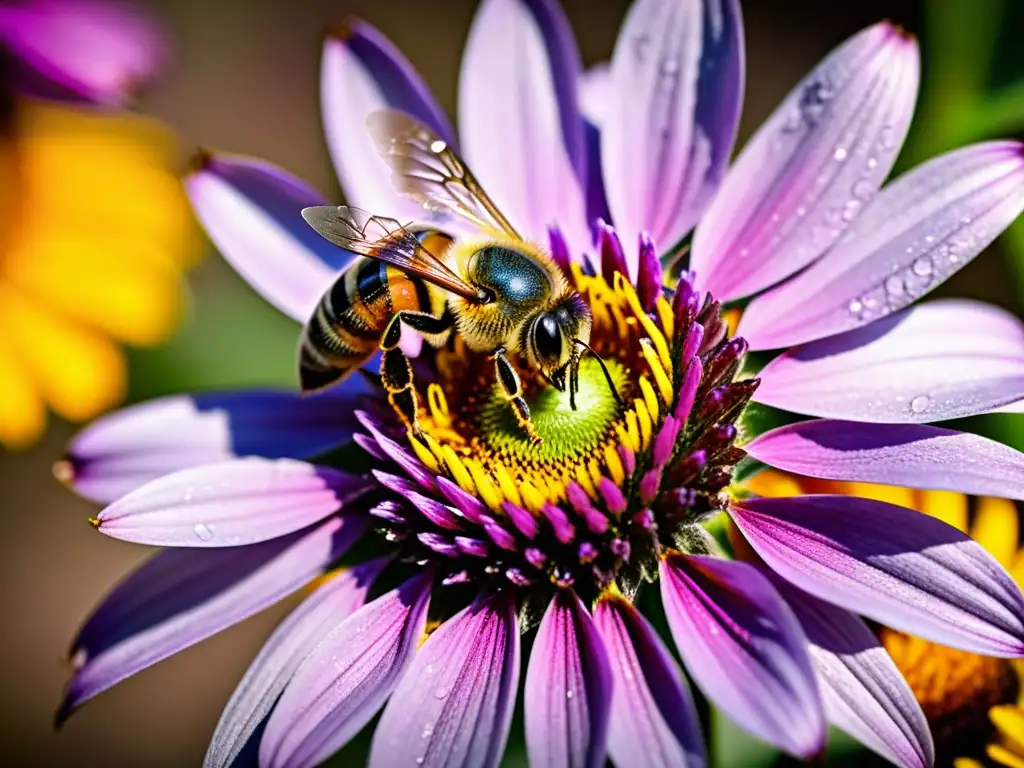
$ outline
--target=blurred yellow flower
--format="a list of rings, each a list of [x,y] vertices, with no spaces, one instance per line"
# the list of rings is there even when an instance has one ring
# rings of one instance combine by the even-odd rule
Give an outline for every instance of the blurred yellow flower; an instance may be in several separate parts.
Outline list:
[[[1024,698],[1022,688],[1024,666],[1018,661],[985,657],[953,649],[883,627],[879,629],[879,637],[916,695],[932,729],[939,764],[954,764],[955,768],[983,768],[982,757],[1010,768],[1024,768]],[[876,499],[916,509],[938,518],[969,534],[1004,566],[1018,583],[1024,585],[1024,551],[1018,547],[1019,517],[1015,504],[1007,499],[979,498],[974,503],[974,514],[970,514],[971,502],[966,496],[952,492],[914,490],[901,487],[812,479],[766,469],[744,482],[745,489],[760,496],[781,497],[812,493],[846,494]]]
[[[181,314],[183,299],[182,272],[200,251],[190,211],[173,170],[178,159],[175,138],[162,124],[143,117],[18,99],[0,135],[0,444],[12,449],[33,443],[45,425],[47,406],[66,420],[83,421],[116,404],[126,393],[126,361],[119,343],[146,346],[162,341],[172,332]]]

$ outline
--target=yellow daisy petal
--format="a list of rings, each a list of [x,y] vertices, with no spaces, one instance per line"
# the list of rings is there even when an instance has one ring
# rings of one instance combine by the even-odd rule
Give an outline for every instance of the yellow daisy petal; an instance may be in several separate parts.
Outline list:
[[[1010,574],[1018,585],[1024,584],[1024,550],[1021,550],[1016,554],[1013,562],[1010,568]]]
[[[1010,568],[1017,553],[1018,529],[1018,517],[1016,508],[1012,501],[999,498],[984,497],[979,499],[977,516],[971,531],[971,536],[1005,567]]]
[[[801,495],[802,491],[800,484],[795,477],[770,469],[766,469],[756,474],[744,481],[743,488],[761,497],[787,497]]]
[[[127,243],[107,240],[98,235],[83,238],[71,231],[61,231],[51,227],[45,230],[25,233],[6,257],[6,272],[9,279],[43,302],[59,309],[62,314],[132,344],[147,345],[158,343],[170,334],[180,318],[183,290],[180,274],[171,265],[137,257],[140,249]]]
[[[967,532],[968,512],[968,499],[964,494],[948,491],[930,491],[918,491],[920,511],[941,520],[963,532]]]
[[[985,768],[979,761],[969,758],[956,758],[953,763],[954,768]]]
[[[26,102],[19,106],[18,149],[23,186],[23,214],[31,225],[53,226],[56,219],[63,231],[124,238],[125,243],[144,243],[151,246],[137,253],[182,265],[192,263],[202,252],[188,203],[175,173],[177,146],[172,133],[158,122],[136,115],[100,113],[88,110]]]
[[[107,338],[78,327],[43,305],[0,285],[0,330],[10,338],[46,400],[58,414],[75,421],[89,419],[118,402],[123,397],[126,386],[126,364],[120,349]]]
[[[910,508],[916,508],[913,490],[901,487],[857,482],[850,482],[848,493],[855,496],[887,502],[893,504]]]
[[[989,713],[989,717],[998,730],[1005,747],[1012,749],[1015,754],[1024,756],[1024,709],[1011,705],[994,706]]]
[[[25,370],[21,361],[10,346],[5,334],[0,334],[0,444],[12,449],[24,447],[30,444],[38,437],[45,425],[46,415],[42,398],[31,378]]]
[[[987,756],[997,763],[1008,768],[1024,768],[1024,757],[1016,754],[1000,745],[989,745],[986,750]]]

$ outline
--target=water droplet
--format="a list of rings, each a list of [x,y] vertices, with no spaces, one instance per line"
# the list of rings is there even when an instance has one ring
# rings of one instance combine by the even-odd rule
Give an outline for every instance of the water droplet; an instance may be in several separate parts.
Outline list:
[[[425,672],[428,674],[432,674],[434,670],[434,666],[432,664],[428,664],[426,668],[425,667]]]
[[[849,302],[848,308],[851,314],[858,315],[863,310],[863,305],[861,301],[857,299],[855,299]]]
[[[903,279],[897,275],[892,275],[885,282],[886,292],[893,296],[901,296],[905,291],[905,287]]]
[[[930,404],[930,397],[926,395],[920,395],[913,398],[910,403],[910,408],[913,413],[918,414],[922,413],[927,410]]]
[[[799,206],[796,210],[796,214],[798,217],[802,217],[806,215],[806,208],[803,206]]]
[[[573,696],[573,691],[571,690],[567,690],[566,693],[566,698],[570,700]]]
[[[425,761],[425,757],[424,756],[420,756],[415,759],[416,764],[418,765],[422,765]]]
[[[869,157],[866,162],[866,166],[870,171],[877,167],[879,161],[874,157]]]
[[[447,144],[442,140],[438,139],[433,141],[430,145],[430,149],[433,153],[438,154],[442,152],[447,148]]]
[[[845,203],[842,214],[842,219],[847,222],[852,221],[857,215],[861,206],[860,202],[856,200],[851,200]]]
[[[824,113],[826,108],[834,93],[827,82],[819,80],[806,85],[800,96],[799,107],[802,120],[812,127],[817,125]]]
[[[662,62],[661,69],[662,74],[668,76],[674,76],[679,70],[679,62],[675,59],[667,59]]]
[[[436,689],[434,694],[436,699],[444,699],[448,694],[448,689],[444,687],[440,687]]]
[[[922,256],[913,261],[912,268],[913,273],[919,276],[924,277],[931,275],[933,270],[933,265],[931,259],[926,256]]]
[[[840,147],[835,150],[834,155],[834,159],[839,162],[845,161],[848,155],[847,149]]]
[[[854,196],[863,200],[869,199],[874,193],[876,186],[866,179],[863,179],[854,184],[852,191]]]
[[[424,739],[429,739],[433,733],[433,729],[432,725],[428,724],[424,728],[420,736]]]
[[[883,148],[890,149],[894,147],[896,142],[895,132],[891,126],[884,126],[879,135],[879,142]]]
[[[213,527],[202,523],[198,523],[194,525],[193,530],[197,538],[202,541],[210,541],[214,535]]]

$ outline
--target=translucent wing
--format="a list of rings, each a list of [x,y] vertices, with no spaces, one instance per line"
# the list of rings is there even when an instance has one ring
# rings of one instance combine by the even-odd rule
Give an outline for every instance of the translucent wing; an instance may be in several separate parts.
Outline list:
[[[408,195],[430,211],[455,213],[483,229],[500,230],[517,239],[522,238],[489,197],[461,158],[433,131],[413,118],[399,111],[385,109],[372,112],[367,119],[367,126],[382,157],[392,170],[394,184],[401,193]]]
[[[444,289],[473,301],[484,302],[490,297],[485,292],[464,280],[424,247],[414,233],[394,219],[373,215],[361,209],[344,206],[316,206],[303,209],[302,214],[307,223],[319,234],[330,242],[360,255],[385,262],[422,278]]]

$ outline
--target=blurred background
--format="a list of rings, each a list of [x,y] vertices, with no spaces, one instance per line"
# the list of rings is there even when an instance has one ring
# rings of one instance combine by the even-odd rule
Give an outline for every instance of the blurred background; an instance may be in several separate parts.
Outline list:
[[[279,606],[147,670],[90,703],[55,735],[51,718],[68,671],[61,658],[79,622],[108,587],[147,555],[147,550],[94,534],[85,518],[94,511],[52,479],[51,466],[75,428],[52,416],[40,441],[27,450],[0,452],[0,504],[6,523],[0,542],[0,611],[5,629],[0,635],[0,743],[11,765],[199,765],[220,710],[263,638],[287,608]],[[245,3],[203,0],[140,0],[139,7],[154,17],[166,36],[167,60],[159,78],[141,94],[135,107],[166,122],[181,139],[172,161],[181,169],[196,146],[260,156],[288,169],[336,199],[340,196],[321,133],[318,101],[320,44],[325,27],[355,13],[381,29],[416,65],[451,115],[454,111],[459,61],[475,0],[424,3],[416,0],[249,0]],[[808,0],[753,0],[744,3],[747,45],[747,83],[740,142],[767,116],[788,89],[829,50],[859,29],[882,18],[891,18],[922,39],[924,91],[901,167],[966,141],[1024,133],[1024,4],[1014,0],[847,0],[825,4]],[[128,401],[170,393],[249,385],[293,385],[296,325],[264,303],[204,244],[208,256],[189,272],[183,323],[165,346],[129,351]],[[1018,227],[941,288],[941,294],[979,297],[1019,312],[1024,308],[1024,225]],[[566,0],[565,5],[587,65],[608,58],[628,0]],[[965,426],[1024,449],[1024,416],[1003,415],[974,420]],[[754,765],[751,753],[728,752],[740,741],[724,745],[718,764]]]

